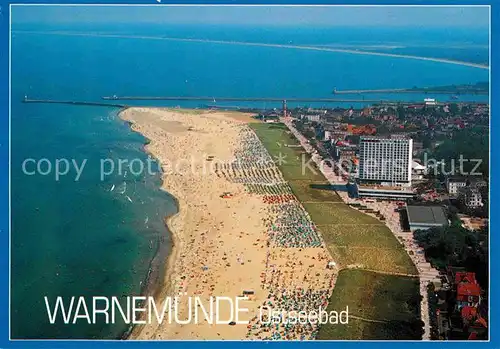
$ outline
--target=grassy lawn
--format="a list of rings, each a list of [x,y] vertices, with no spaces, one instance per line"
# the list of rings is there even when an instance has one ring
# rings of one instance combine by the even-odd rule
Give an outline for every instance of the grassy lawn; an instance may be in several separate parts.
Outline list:
[[[418,296],[419,283],[417,278],[403,277],[376,273],[363,270],[351,270],[342,270],[339,274],[333,294],[335,295],[330,303],[331,310],[342,309],[349,305],[349,314],[355,316],[373,320],[385,321],[398,320],[409,320],[419,315],[419,297],[413,297],[415,290]]]
[[[362,270],[344,270],[340,273],[330,302],[327,311],[339,311],[349,307],[349,316],[356,316],[364,319],[381,321],[386,323],[378,323],[349,318],[349,325],[323,325],[320,330],[320,339],[359,339],[363,338],[378,339],[411,339],[413,334],[415,339],[419,338],[411,329],[398,333],[390,330],[398,324],[405,324],[407,325],[419,320],[419,310],[418,279],[380,274]]]
[[[421,338],[418,328],[419,324],[415,322],[410,322],[392,321],[385,323],[376,323],[368,322],[356,319],[349,319],[349,323],[345,325],[340,324],[334,325],[323,326],[320,331],[318,337],[319,340],[330,340],[334,339],[341,340],[410,340],[420,340]]]
[[[302,181],[306,180],[315,181],[319,182],[324,180],[323,175],[317,170],[312,170],[306,167],[302,167],[299,161],[299,165],[291,164],[287,161],[288,162],[278,165],[278,167],[283,175],[284,179],[290,182]],[[274,156],[273,159],[277,159]]]
[[[284,124],[250,124],[272,156],[284,155],[285,163],[278,166],[297,197],[302,203],[319,229],[335,261],[342,267],[357,265],[365,269],[410,274],[416,274],[416,268],[400,243],[383,223],[375,218],[355,210],[344,204],[334,191],[326,190],[328,183],[320,172],[307,171],[302,173],[302,157],[303,149],[283,146],[297,143]],[[415,322],[419,315],[418,308],[410,304],[419,294],[417,279],[406,277],[380,274],[360,269],[345,269],[340,272],[329,306],[330,310],[344,310],[348,304],[350,314],[365,318],[385,321],[379,324],[350,318],[348,325],[324,325],[320,332],[319,339],[419,339],[418,326],[421,324]]]
[[[368,247],[372,248],[395,249],[401,248],[401,244],[395,239],[391,231],[384,225],[371,225],[367,226],[361,225],[330,225],[326,226],[318,226],[324,234],[326,243],[339,246],[345,246]]]
[[[335,324],[322,325],[319,332],[317,339],[322,340],[330,340],[334,339],[341,340],[348,340],[371,339],[375,339],[370,337],[364,337],[363,334],[364,326],[373,324],[356,319],[350,318],[348,324]]]
[[[254,129],[262,142],[274,160],[281,159],[282,161],[277,164],[282,173],[286,181],[305,180],[320,182],[325,182],[325,179],[315,164],[310,160],[310,156],[300,147],[289,147],[300,144],[290,132],[287,127],[281,124],[274,124],[254,123],[249,126]]]
[[[296,180],[289,183],[294,193],[298,198],[302,202],[341,202],[341,199],[335,191],[331,189],[331,185],[327,182],[316,182],[308,180]]]
[[[362,213],[341,202],[339,203],[317,202],[313,203],[303,203],[306,210],[310,213],[311,217],[317,225],[330,224],[362,224],[383,225],[383,223],[375,218]]]
[[[402,251],[395,249],[387,249],[353,246],[343,247],[326,244],[336,262],[343,268],[356,266],[361,268],[383,272],[388,272],[415,275],[416,271],[415,267],[412,263],[411,259]]]
[[[402,246],[385,225],[320,225],[319,228],[325,241],[327,246],[341,266],[345,267],[351,265],[361,265],[366,269],[409,274],[416,274],[417,270]]]

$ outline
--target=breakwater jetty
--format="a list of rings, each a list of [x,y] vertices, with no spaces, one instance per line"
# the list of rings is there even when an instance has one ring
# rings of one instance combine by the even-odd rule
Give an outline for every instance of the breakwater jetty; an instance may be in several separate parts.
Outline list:
[[[481,87],[465,85],[459,85],[455,86],[433,87],[417,88],[419,87],[411,88],[397,88],[375,89],[363,89],[343,90],[339,90],[336,88],[333,89],[332,94],[336,95],[355,94],[368,94],[391,93],[400,94],[398,93],[421,94],[459,95],[488,95],[489,91],[485,87]]]
[[[208,101],[213,103],[204,106],[225,108],[222,106],[217,106],[216,103],[221,102],[278,102],[282,103],[285,110],[287,102],[302,102],[337,103],[366,103],[374,105],[400,105],[404,106],[407,105],[424,104],[424,100],[416,100],[406,101],[398,100],[376,99],[356,98],[347,99],[345,98],[311,98],[293,97],[289,98],[275,97],[226,97],[192,96],[114,96],[103,96],[102,99],[108,101]],[[439,101],[435,105],[444,105],[448,103],[452,103],[457,101],[451,100],[449,101]],[[472,104],[482,102],[466,101]],[[392,90],[371,90],[374,91],[394,91]],[[343,93],[362,93],[349,91]],[[232,106],[228,108],[242,108],[237,106]],[[361,91],[368,91],[366,90],[358,90]]]
[[[285,101],[290,102],[326,102],[333,103],[337,102],[341,103],[348,102],[358,102],[381,103],[386,103],[391,101],[376,99],[346,99],[324,98],[295,98],[259,97],[220,97],[198,96],[103,96],[102,100],[156,100],[179,101],[225,101],[258,102],[281,102]]]
[[[128,106],[129,105],[114,103],[94,102],[80,101],[62,100],[40,99],[34,99],[24,98],[22,102],[25,103],[29,103],[60,104],[79,105],[94,106],[98,106],[122,108],[127,108]]]

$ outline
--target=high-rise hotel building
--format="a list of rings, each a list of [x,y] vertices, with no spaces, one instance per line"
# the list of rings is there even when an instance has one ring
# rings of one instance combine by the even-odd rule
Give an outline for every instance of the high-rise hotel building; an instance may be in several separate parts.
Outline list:
[[[389,138],[385,138],[373,136],[362,136],[360,140],[359,179],[360,183],[373,184],[385,186],[402,187],[407,187],[411,186],[412,164],[412,139],[399,136],[393,136]]]

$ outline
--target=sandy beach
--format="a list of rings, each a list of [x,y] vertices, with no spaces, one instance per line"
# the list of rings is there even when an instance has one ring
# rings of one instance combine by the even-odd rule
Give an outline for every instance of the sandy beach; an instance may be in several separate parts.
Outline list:
[[[166,222],[173,235],[174,247],[168,259],[164,282],[156,294],[157,299],[176,295],[199,296],[208,300],[210,296],[226,296],[234,299],[249,290],[254,294],[239,306],[249,309],[248,314],[242,314],[241,319],[249,324],[210,324],[205,321],[181,325],[167,322],[147,324],[133,329],[130,339],[314,339],[317,332],[317,326],[308,325],[280,326],[263,325],[259,315],[261,306],[271,306],[275,310],[317,310],[320,305],[325,308],[336,280],[336,271],[326,268],[330,256],[307,213],[296,199],[255,134],[246,126],[251,116],[234,112],[139,108],[129,108],[120,113],[123,119],[132,123],[132,128],[151,140],[146,149],[160,161],[163,171],[163,188],[178,199],[179,212]],[[187,319],[189,310],[187,305],[181,305],[181,319]],[[221,318],[228,318],[229,308],[223,306],[220,311]],[[290,226],[297,226],[296,232],[290,230]]]

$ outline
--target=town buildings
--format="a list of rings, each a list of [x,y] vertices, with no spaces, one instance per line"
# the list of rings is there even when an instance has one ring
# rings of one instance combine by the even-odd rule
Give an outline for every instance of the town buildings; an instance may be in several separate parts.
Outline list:
[[[445,181],[447,190],[451,198],[456,198],[460,204],[464,207],[470,209],[475,209],[479,207],[483,206],[483,199],[482,195],[481,188],[488,184],[481,178],[460,176],[449,176]]]
[[[316,115],[301,115],[301,119],[305,119],[309,121],[310,122],[320,122],[321,116],[318,114],[314,114]]]
[[[453,285],[449,292],[448,299],[453,307],[447,315],[450,323],[449,329],[446,335],[447,339],[485,339],[487,336],[487,330],[488,326],[487,319],[487,307],[483,307],[482,290],[477,280],[475,272],[469,272],[461,268],[448,267],[446,278]]]
[[[473,185],[471,186],[467,186],[459,190],[458,199],[464,206],[470,209],[475,209],[483,205],[481,191],[480,193],[479,187]]]

